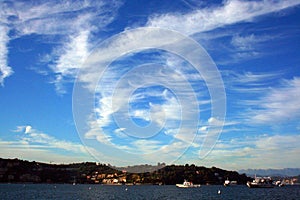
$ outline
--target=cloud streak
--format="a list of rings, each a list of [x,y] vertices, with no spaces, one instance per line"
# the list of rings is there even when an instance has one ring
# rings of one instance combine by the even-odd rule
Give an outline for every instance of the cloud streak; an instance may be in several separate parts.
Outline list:
[[[261,125],[275,126],[281,124],[292,123],[296,123],[300,115],[300,109],[298,101],[300,92],[299,88],[300,84],[299,77],[296,76],[291,79],[282,79],[282,72],[260,73],[245,72],[243,73],[237,73],[230,70],[222,72],[227,92],[229,106],[234,112],[230,113],[231,117],[236,120],[239,120],[241,124],[254,126]]]
[[[39,131],[35,129],[30,126],[19,126],[17,130],[18,131],[23,131],[20,133],[24,133],[22,140],[28,144],[36,144],[41,145],[45,148],[62,149],[68,151],[70,151],[76,153],[86,153],[86,151],[83,145],[61,140],[59,140],[49,135]]]
[[[84,62],[87,57],[89,53],[89,39],[90,31],[86,30],[81,30],[78,34],[69,37],[69,41],[65,42],[61,48],[54,52],[56,59],[55,64],[51,65],[51,69],[56,73],[56,78],[54,82],[56,89],[59,93],[66,93],[64,87],[64,83],[65,77],[70,78],[75,77],[78,71]]]
[[[300,95],[300,77],[295,77],[294,79],[288,80],[284,80],[282,86],[277,88],[273,88],[264,96],[256,101],[249,103],[250,106],[255,106],[252,111],[248,113],[251,117],[250,120],[256,123],[277,123],[296,120],[300,117],[300,107],[299,103]]]
[[[190,35],[197,33],[213,30],[217,28],[233,24],[252,20],[256,17],[285,9],[291,7],[295,6],[300,4],[300,1],[286,0],[288,1],[275,1],[273,0],[257,1],[226,0],[222,6],[198,9],[192,12],[184,14],[169,13],[160,15],[155,15],[149,18],[147,26],[160,27],[168,28],[174,30]]]
[[[249,136],[245,139],[220,140],[216,145],[213,151],[202,161],[209,165],[216,166],[216,164],[229,169],[238,169],[245,168],[243,169],[254,168],[254,169],[261,168],[266,168],[267,166],[271,166],[275,168],[284,168],[292,166],[296,167],[300,165],[297,159],[295,159],[300,152],[300,149],[298,144],[300,139],[300,135],[290,135],[277,134],[275,135],[263,135],[254,137]]]
[[[4,79],[5,79],[13,74],[13,72],[12,68],[8,66],[7,62],[8,52],[7,46],[9,41],[9,35],[8,37],[9,29],[9,28],[0,22],[0,83],[3,87],[4,83]],[[1,14],[0,13],[0,18],[2,18]],[[0,11],[1,12],[3,12],[4,11]]]
[[[0,83],[3,84],[5,78],[9,77],[13,71],[7,64],[7,58],[8,50],[7,46],[10,41],[17,38],[21,38],[26,35],[36,34],[42,36],[47,36],[46,41],[53,42],[57,44],[56,48],[52,49],[52,53],[45,55],[41,60],[47,64],[56,77],[53,82],[56,86],[57,92],[62,93],[66,92],[62,85],[75,77],[76,70],[80,68],[90,49],[93,45],[92,34],[104,30],[107,25],[113,21],[116,10],[121,5],[120,1],[111,1],[108,3],[104,1],[65,1],[61,2],[57,1],[46,2],[42,1],[20,1],[6,1],[0,3],[1,11],[0,15],[1,19],[0,28]],[[14,33],[9,36],[9,30]]]
[[[28,125],[25,126],[18,126],[14,131],[13,139],[7,140],[0,140],[0,148],[2,157],[22,157],[23,159],[36,160],[47,162],[51,161],[56,163],[75,162],[81,162],[93,159],[88,153],[87,148],[91,151],[94,149],[82,145],[82,144],[69,141],[65,140],[60,140],[50,135],[35,129]]]

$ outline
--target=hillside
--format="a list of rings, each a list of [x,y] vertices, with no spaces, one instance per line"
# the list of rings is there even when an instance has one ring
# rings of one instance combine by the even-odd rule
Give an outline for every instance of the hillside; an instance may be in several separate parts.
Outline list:
[[[113,184],[171,184],[182,183],[186,179],[195,183],[206,184],[223,184],[226,179],[234,180],[241,184],[245,184],[250,178],[243,174],[242,175],[235,171],[229,171],[214,167],[208,168],[202,166],[188,165],[174,165],[166,166],[153,172],[137,173],[130,173],[124,170],[122,171],[112,168],[108,165],[91,162],[67,164],[51,164],[36,162],[35,161],[31,162],[17,159],[0,159],[0,182],[21,183],[27,182],[36,183],[80,183]]]

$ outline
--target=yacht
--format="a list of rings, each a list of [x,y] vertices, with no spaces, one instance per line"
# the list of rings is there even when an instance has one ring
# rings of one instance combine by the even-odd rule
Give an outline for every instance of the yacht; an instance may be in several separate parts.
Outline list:
[[[200,187],[200,184],[193,184],[193,183],[186,180],[182,183],[184,184],[176,184],[176,187],[183,188],[191,188]]]
[[[274,186],[272,182],[272,179],[269,177],[256,177],[255,175],[255,178],[252,182],[248,181],[247,184],[248,187],[251,188],[273,188]]]

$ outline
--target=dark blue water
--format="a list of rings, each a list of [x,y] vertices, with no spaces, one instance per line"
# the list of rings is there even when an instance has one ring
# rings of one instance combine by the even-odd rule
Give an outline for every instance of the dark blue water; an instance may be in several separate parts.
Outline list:
[[[216,199],[229,200],[236,199],[238,200],[243,199],[264,200],[262,199],[275,200],[289,199],[300,200],[300,186],[292,186],[269,188],[255,188],[251,189],[244,186],[234,186],[230,187],[218,186],[202,186],[199,188],[177,188],[174,186],[117,186],[97,185],[80,185],[58,184],[0,184],[0,200],[11,199],[173,199],[207,199],[211,200]],[[222,194],[217,194],[219,189]]]

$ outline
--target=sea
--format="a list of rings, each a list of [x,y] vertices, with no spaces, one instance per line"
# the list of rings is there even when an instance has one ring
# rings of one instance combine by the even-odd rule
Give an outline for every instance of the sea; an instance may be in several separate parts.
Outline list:
[[[220,199],[225,200],[241,200],[245,199],[254,200],[278,200],[286,199],[291,200],[300,200],[300,186],[289,186],[269,188],[249,188],[244,185],[239,185],[226,187],[219,185],[210,185],[208,186],[204,185],[198,188],[178,188],[173,185],[164,185],[160,186],[152,185],[140,185],[128,186],[124,185],[120,186],[98,185],[80,184],[75,185],[69,184],[0,184],[0,200],[13,199],[25,199],[37,199],[41,200],[43,199],[52,200],[64,199],[68,200],[95,199],[118,199],[131,200],[158,199],[156,200],[169,199],[171,200],[178,199],[182,200],[187,199],[216,200]]]

